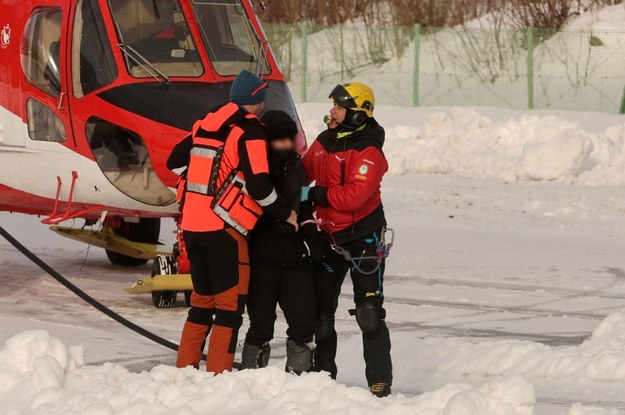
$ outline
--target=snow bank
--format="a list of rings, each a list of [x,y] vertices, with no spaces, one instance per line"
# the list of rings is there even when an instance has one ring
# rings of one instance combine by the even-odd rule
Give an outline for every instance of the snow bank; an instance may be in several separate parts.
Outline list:
[[[593,149],[592,143],[589,137],[581,134],[574,130],[565,130],[544,142],[530,142],[525,145],[523,151],[522,160],[525,171],[530,178],[536,180],[556,180],[563,177],[569,177],[576,176],[580,173],[582,166],[589,156]]]
[[[74,347],[66,348],[60,340],[53,338],[45,331],[27,331],[6,341],[5,347],[0,351],[0,402],[9,400],[22,399],[24,392],[33,389],[42,390],[48,388],[56,388],[61,387],[65,374],[83,364],[83,351],[81,347]]]
[[[448,354],[441,350],[437,352],[442,359],[441,364],[446,371],[456,371],[466,374],[481,374],[486,376],[503,375],[524,375],[531,379],[546,378],[565,378],[586,379],[596,381],[625,381],[625,313],[616,313],[607,317],[599,326],[588,340],[576,347],[561,347],[555,348],[537,343],[517,341],[488,342],[475,344],[452,340],[446,341]]]
[[[395,396],[382,400],[372,397],[367,390],[338,384],[325,375],[316,373],[299,377],[287,374],[277,367],[232,373],[214,377],[191,368],[183,369],[161,366],[140,374],[130,373],[123,367],[110,364],[94,367],[81,367],[82,357],[80,348],[66,348],[61,341],[53,338],[43,331],[32,331],[19,334],[8,340],[0,354],[0,405],[5,415],[30,414],[158,414],[175,413],[183,415],[228,413],[283,414],[325,414],[356,415],[367,414],[480,415],[484,414],[531,415],[535,399],[533,386],[522,378],[512,377],[477,388],[467,385],[450,384],[438,390],[415,397]]]
[[[402,365],[396,367],[395,375],[398,383],[408,383],[412,379],[436,373],[448,378],[477,377],[521,376],[533,382],[570,380],[594,382],[601,381],[625,381],[625,313],[616,313],[607,317],[594,332],[591,337],[579,346],[571,347],[553,347],[535,342],[512,340],[473,343],[467,340],[450,338],[435,338],[419,339],[407,334],[394,335],[393,352],[395,356],[415,356],[410,360],[402,359]],[[361,339],[355,336],[340,349],[339,360],[354,368],[363,367],[358,362],[359,354],[353,351],[358,350]]]
[[[556,117],[519,113],[519,116],[503,121],[494,121],[472,109],[456,108],[432,114],[422,126],[407,125],[400,120],[387,129],[385,152],[389,160],[391,174],[447,174],[456,176],[476,178],[496,178],[506,182],[540,180],[556,180],[589,185],[620,185],[625,183],[625,125],[612,126],[602,133],[593,133],[586,131],[576,122]]]
[[[68,347],[44,331],[25,332],[8,339],[0,353],[0,406],[5,414],[143,414],[176,413],[186,415],[212,413],[303,414],[377,414],[474,415],[489,414],[530,415],[536,398],[531,381],[543,384],[546,379],[556,384],[574,379],[577,385],[592,382],[625,382],[625,313],[615,313],[606,318],[587,341],[576,347],[552,347],[534,342],[513,340],[473,343],[464,339],[437,338],[419,339],[404,333],[394,335],[393,354],[402,358],[396,360],[395,378],[398,388],[409,391],[416,380],[435,376],[444,379],[465,379],[474,383],[494,379],[479,388],[468,384],[449,384],[437,390],[410,397],[399,394],[384,400],[374,398],[364,389],[338,384],[323,374],[314,373],[298,377],[284,373],[279,367],[270,367],[262,370],[231,373],[215,377],[197,370],[158,366],[149,372],[131,373],[123,367],[110,364],[99,366],[83,366],[82,349]],[[341,344],[339,356],[341,366],[350,368],[348,376],[361,377],[362,357],[357,351],[361,346],[360,335]],[[612,415],[609,410],[575,404],[570,409],[569,415]]]
[[[466,177],[497,178],[507,181],[550,180],[572,178],[579,175],[593,148],[592,137],[572,122],[551,117],[541,117],[533,115],[525,115],[503,122],[495,122],[473,110],[456,108],[448,112],[441,112],[432,116],[421,128],[401,126],[393,127],[388,130],[388,143],[385,150],[389,158],[392,174],[416,173],[435,174],[449,174]]]

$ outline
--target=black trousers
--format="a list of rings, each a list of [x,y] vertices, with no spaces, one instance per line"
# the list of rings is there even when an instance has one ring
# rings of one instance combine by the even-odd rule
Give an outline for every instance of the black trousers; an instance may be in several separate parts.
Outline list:
[[[242,323],[245,302],[248,290],[250,270],[247,240],[232,228],[213,232],[191,232],[185,231],[184,236],[188,255],[191,265],[191,275],[194,289],[191,298],[191,306],[184,326],[178,353],[177,367],[185,367],[191,365],[198,367],[207,337],[210,333],[207,357],[207,371],[217,373],[232,370],[239,329]]]
[[[325,261],[315,268],[315,285],[320,326],[316,333],[315,369],[319,371],[328,371],[335,379],[337,374],[337,367],[335,361],[337,346],[337,335],[334,325],[336,312],[342,284],[349,270],[352,280],[356,307],[366,302],[372,303],[379,312],[380,320],[375,332],[362,335],[364,352],[364,358],[366,365],[366,377],[369,384],[382,383],[392,384],[392,364],[390,352],[391,346],[389,330],[384,320],[385,314],[383,307],[384,298],[383,293],[384,259],[378,270],[371,275],[365,275],[378,265],[375,259],[356,261],[359,267],[353,267],[352,263],[328,247]],[[346,244],[343,248],[349,251],[354,258],[370,256],[375,256],[377,249],[377,242],[381,236],[381,230],[368,237]]]
[[[318,325],[318,320],[316,312],[315,291],[313,281],[313,264],[305,264],[289,267],[256,263],[252,260],[250,287],[247,304],[250,326],[246,336],[246,342],[255,346],[261,346],[272,339],[274,334],[274,325],[276,318],[276,306],[279,304],[285,316],[288,326],[287,334],[290,339],[307,343],[312,341],[314,333]]]

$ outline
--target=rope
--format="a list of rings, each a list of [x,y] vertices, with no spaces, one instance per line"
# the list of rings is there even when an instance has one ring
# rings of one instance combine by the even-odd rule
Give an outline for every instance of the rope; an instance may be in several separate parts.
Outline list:
[[[308,224],[314,224],[316,227],[318,232],[323,232],[322,227],[326,225],[330,225],[334,226],[334,223],[330,221],[325,221],[321,219],[311,219],[300,223],[299,226],[302,227]]]
[[[364,256],[364,250],[362,256],[358,257],[354,257],[350,252],[337,244],[333,236],[330,234],[332,241],[331,248],[338,254],[343,256],[345,260],[352,264],[352,269],[366,276],[375,274],[381,268],[383,260],[389,257],[392,248],[394,244],[394,236],[395,234],[393,229],[388,228],[382,230],[381,237],[378,241],[375,235],[376,241],[376,256]],[[367,260],[376,260],[376,265],[371,271],[364,271],[361,266],[362,261],[366,261]],[[391,241],[387,244],[385,241],[385,236],[387,232],[391,232]]]
[[[378,248],[377,255],[373,256],[367,256],[353,257],[350,252],[341,247],[337,245],[332,245],[332,249],[337,253],[345,258],[345,260],[352,264],[352,269],[364,275],[373,275],[380,269],[382,264],[382,260],[389,256],[389,250],[385,248]],[[361,266],[362,261],[366,261],[367,260],[376,260],[376,266],[372,270],[368,271],[364,271]]]

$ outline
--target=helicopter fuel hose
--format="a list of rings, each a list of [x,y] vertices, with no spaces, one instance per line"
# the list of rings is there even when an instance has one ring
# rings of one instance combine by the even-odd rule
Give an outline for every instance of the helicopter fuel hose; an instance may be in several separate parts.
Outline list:
[[[144,337],[158,344],[174,351],[178,351],[178,345],[147,330],[128,320],[110,309],[83,291],[51,267],[29,250],[4,229],[0,225],[0,235],[21,253],[45,272],[77,296],[99,311],[127,328]]]

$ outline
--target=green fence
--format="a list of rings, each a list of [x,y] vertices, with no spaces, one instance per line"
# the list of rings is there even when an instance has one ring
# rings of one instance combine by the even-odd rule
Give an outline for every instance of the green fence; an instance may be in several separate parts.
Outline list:
[[[349,80],[365,82],[373,86],[379,104],[409,106],[486,106],[522,109],[592,110],[616,113],[625,111],[623,103],[625,83],[625,32],[603,30],[526,30],[400,27],[374,27],[362,25],[336,26],[314,26],[305,23],[298,25],[264,25],[272,46],[297,102],[327,102],[327,95],[336,83]]]

